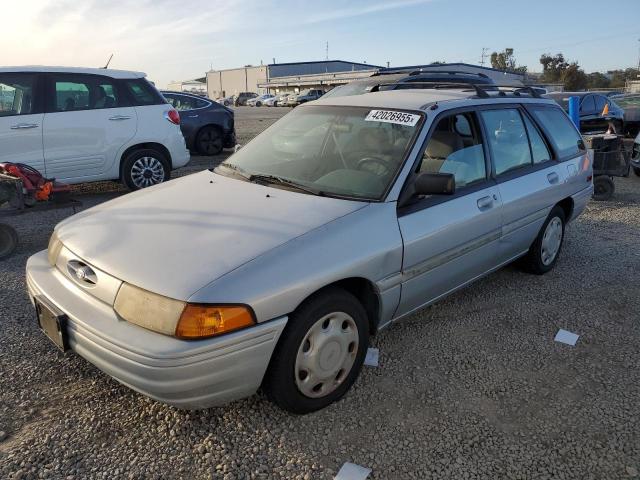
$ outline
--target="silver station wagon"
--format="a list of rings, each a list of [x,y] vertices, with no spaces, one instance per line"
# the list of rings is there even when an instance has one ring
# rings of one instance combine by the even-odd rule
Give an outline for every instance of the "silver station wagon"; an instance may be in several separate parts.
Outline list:
[[[40,327],[62,350],[72,350],[128,387],[164,403],[183,408],[205,408],[250,395],[262,386],[270,399],[289,412],[304,413],[323,408],[344,395],[358,377],[372,334],[516,259],[534,275],[552,270],[560,254],[566,225],[582,212],[593,192],[591,163],[579,133],[558,105],[522,90],[449,85],[445,87],[387,91],[315,101],[293,110],[212,171],[205,171],[121,197],[68,218],[56,227],[47,250],[33,255],[27,263],[27,284]]]

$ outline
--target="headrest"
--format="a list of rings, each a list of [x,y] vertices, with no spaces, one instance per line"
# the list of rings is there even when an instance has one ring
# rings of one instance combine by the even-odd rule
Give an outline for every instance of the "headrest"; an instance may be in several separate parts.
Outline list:
[[[426,155],[431,158],[438,158],[442,159],[446,158],[454,152],[463,148],[464,146],[462,140],[458,134],[447,131],[438,131],[434,131],[426,149]]]

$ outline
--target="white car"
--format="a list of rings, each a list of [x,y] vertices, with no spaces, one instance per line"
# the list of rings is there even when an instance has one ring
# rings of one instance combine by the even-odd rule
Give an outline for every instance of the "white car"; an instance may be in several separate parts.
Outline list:
[[[274,96],[268,99],[264,100],[263,105],[268,107],[272,107],[280,105],[288,96],[289,94],[288,92],[286,93],[281,93]]]
[[[270,94],[264,94],[246,101],[246,105],[249,106],[255,107],[256,106],[262,106],[265,101],[274,97],[274,95]]]
[[[37,169],[44,175],[70,184],[106,180],[121,180],[131,191],[159,183],[170,178],[171,170],[185,165],[190,159],[180,127],[179,113],[170,106],[151,83],[146,80],[145,73],[103,69],[58,67],[2,67],[0,71],[0,162],[24,163]]]

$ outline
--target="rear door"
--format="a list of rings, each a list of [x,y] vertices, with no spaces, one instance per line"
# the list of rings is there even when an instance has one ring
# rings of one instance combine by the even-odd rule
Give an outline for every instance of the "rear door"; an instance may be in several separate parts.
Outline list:
[[[76,182],[86,180],[113,179],[118,177],[119,163],[119,154],[124,144],[134,137],[137,127],[137,120],[135,108],[128,105],[127,98],[113,79],[97,75],[57,73],[50,73],[48,77],[47,88],[49,99],[44,119],[43,142],[47,175],[68,181]]]
[[[24,163],[39,170],[41,173],[45,174],[42,140],[43,111],[42,106],[42,97],[39,93],[39,73],[0,73],[0,162]]]
[[[447,113],[435,120],[416,169],[416,173],[453,173],[456,180],[456,193],[452,195],[435,195],[423,198],[398,210],[398,220],[404,243],[401,301],[396,315],[403,315],[431,302],[482,275],[498,265],[498,245],[501,233],[501,210],[502,204],[499,191],[494,181],[489,178],[487,153],[475,111],[462,111]]]
[[[507,262],[519,256],[528,250],[553,205],[561,199],[560,186],[564,179],[558,162],[554,161],[551,151],[541,133],[524,109],[514,106],[494,106],[482,109],[480,114],[491,152],[493,176],[497,182],[503,204],[502,214],[503,220],[500,253],[502,262]]]

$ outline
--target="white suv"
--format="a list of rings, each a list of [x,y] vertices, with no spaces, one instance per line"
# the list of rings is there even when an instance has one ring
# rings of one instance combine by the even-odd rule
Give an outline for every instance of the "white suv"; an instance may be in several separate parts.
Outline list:
[[[2,67],[0,71],[0,162],[24,163],[36,168],[46,176],[70,183],[120,179],[127,187],[133,190],[160,183],[170,178],[171,170],[185,165],[190,159],[179,125],[179,115],[146,79],[144,73],[115,70],[59,67]]]

